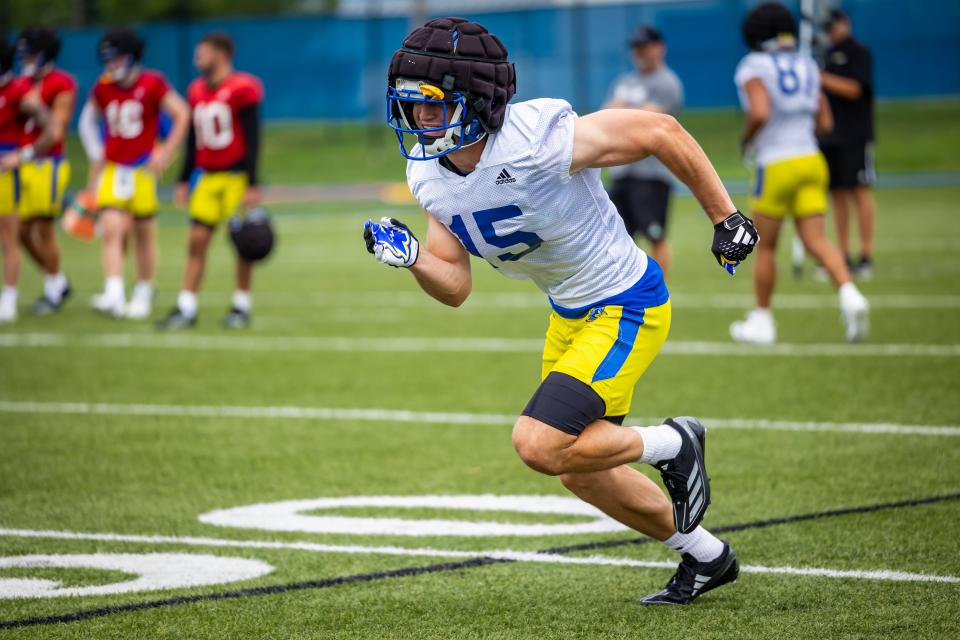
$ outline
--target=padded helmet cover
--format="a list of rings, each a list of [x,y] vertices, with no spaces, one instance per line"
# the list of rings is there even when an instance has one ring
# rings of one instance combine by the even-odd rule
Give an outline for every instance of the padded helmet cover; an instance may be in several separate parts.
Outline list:
[[[432,20],[409,34],[391,60],[388,73],[389,86],[394,86],[397,78],[422,80],[448,91],[458,91],[469,96],[467,106],[478,118],[486,131],[495,132],[502,128],[507,104],[516,92],[516,75],[514,65],[507,60],[508,52],[500,40],[481,25],[462,18],[452,17]]]

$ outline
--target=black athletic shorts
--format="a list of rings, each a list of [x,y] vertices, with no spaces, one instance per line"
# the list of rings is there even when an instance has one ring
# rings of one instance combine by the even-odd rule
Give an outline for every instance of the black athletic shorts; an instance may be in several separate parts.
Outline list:
[[[579,436],[589,424],[601,418],[619,425],[623,423],[625,416],[605,416],[605,403],[593,388],[568,374],[552,371],[542,382],[524,409],[522,415],[538,420],[570,435]]]
[[[663,180],[631,177],[622,177],[614,180],[609,193],[610,197],[624,221],[627,230],[633,238],[638,232],[649,240],[656,241],[664,239],[666,235],[667,217],[671,188],[671,184]]]
[[[822,152],[827,162],[829,168],[831,189],[849,189],[859,186],[872,186],[875,182],[876,176],[873,159],[872,144],[868,142],[857,142],[833,146],[826,146],[822,148]]]

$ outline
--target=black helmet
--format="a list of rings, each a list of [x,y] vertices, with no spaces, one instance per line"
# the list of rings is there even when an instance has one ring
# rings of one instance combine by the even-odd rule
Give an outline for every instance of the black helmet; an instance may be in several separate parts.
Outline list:
[[[249,262],[261,261],[270,255],[275,245],[275,233],[269,216],[265,208],[257,206],[250,209],[244,214],[239,214],[232,217],[229,223],[230,238],[240,258]]]
[[[784,36],[791,36],[795,41],[797,30],[797,22],[790,10],[780,3],[774,2],[766,2],[757,6],[747,14],[742,26],[742,35],[745,43],[752,50],[762,50],[772,45],[768,43],[775,43]]]
[[[132,28],[120,26],[109,29],[102,37],[98,45],[98,56],[101,63],[105,64],[113,58],[130,55],[134,62],[139,62],[142,58],[145,42]]]
[[[41,66],[57,59],[61,46],[61,40],[55,31],[45,26],[32,26],[26,28],[21,32],[17,41],[17,50],[22,55],[40,54],[41,58],[39,64]]]
[[[516,92],[516,77],[514,65],[508,61],[508,51],[498,38],[481,25],[462,18],[452,17],[432,20],[409,34],[403,42],[402,48],[396,51],[389,65],[388,84],[392,88],[399,77],[425,81],[445,91],[459,91],[469,96],[468,108],[480,121],[487,132],[496,132],[502,127],[507,104]],[[472,120],[466,113],[465,122]]]

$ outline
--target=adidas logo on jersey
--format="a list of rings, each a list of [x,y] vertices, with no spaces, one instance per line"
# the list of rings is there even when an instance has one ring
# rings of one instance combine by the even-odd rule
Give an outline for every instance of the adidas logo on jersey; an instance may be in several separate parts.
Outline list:
[[[508,173],[506,169],[503,169],[497,177],[495,185],[501,185],[509,183],[515,183],[517,180]]]

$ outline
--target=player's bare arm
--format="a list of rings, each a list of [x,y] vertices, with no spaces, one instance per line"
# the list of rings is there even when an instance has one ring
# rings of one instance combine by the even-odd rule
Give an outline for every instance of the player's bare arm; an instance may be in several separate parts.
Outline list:
[[[815,134],[820,135],[831,132],[834,127],[834,122],[832,112],[830,108],[828,100],[825,94],[821,93],[819,97],[819,101],[815,124]]]
[[[863,85],[858,81],[854,79],[827,72],[821,72],[821,83],[825,91],[848,100],[856,100],[860,98],[863,93]]]
[[[152,154],[150,160],[150,168],[158,174],[166,170],[173,160],[178,149],[185,139],[189,124],[190,114],[189,107],[186,102],[176,91],[170,90],[164,96],[160,103],[161,109],[171,116],[172,124],[170,133],[164,142]]]
[[[713,223],[717,224],[737,210],[711,163],[698,143],[672,116],[636,109],[612,109],[591,114],[577,119],[570,174],[586,168],[601,168],[631,163],[652,155],[658,158],[685,184],[690,188]]]
[[[418,283],[425,292],[435,299],[449,306],[458,307],[466,300],[472,289],[472,279],[469,255],[457,239],[430,214],[426,213],[428,227],[426,247],[420,251],[420,256],[410,269]]]
[[[20,111],[31,119],[36,127],[40,128],[42,134],[33,143],[6,154],[0,157],[0,171],[9,171],[43,153],[53,145],[54,137],[51,125],[52,120],[50,110],[44,105],[37,92],[31,92],[20,102]]]
[[[63,91],[54,98],[51,108],[51,123],[52,145],[61,142],[65,139],[73,113],[76,99],[76,91]]]

